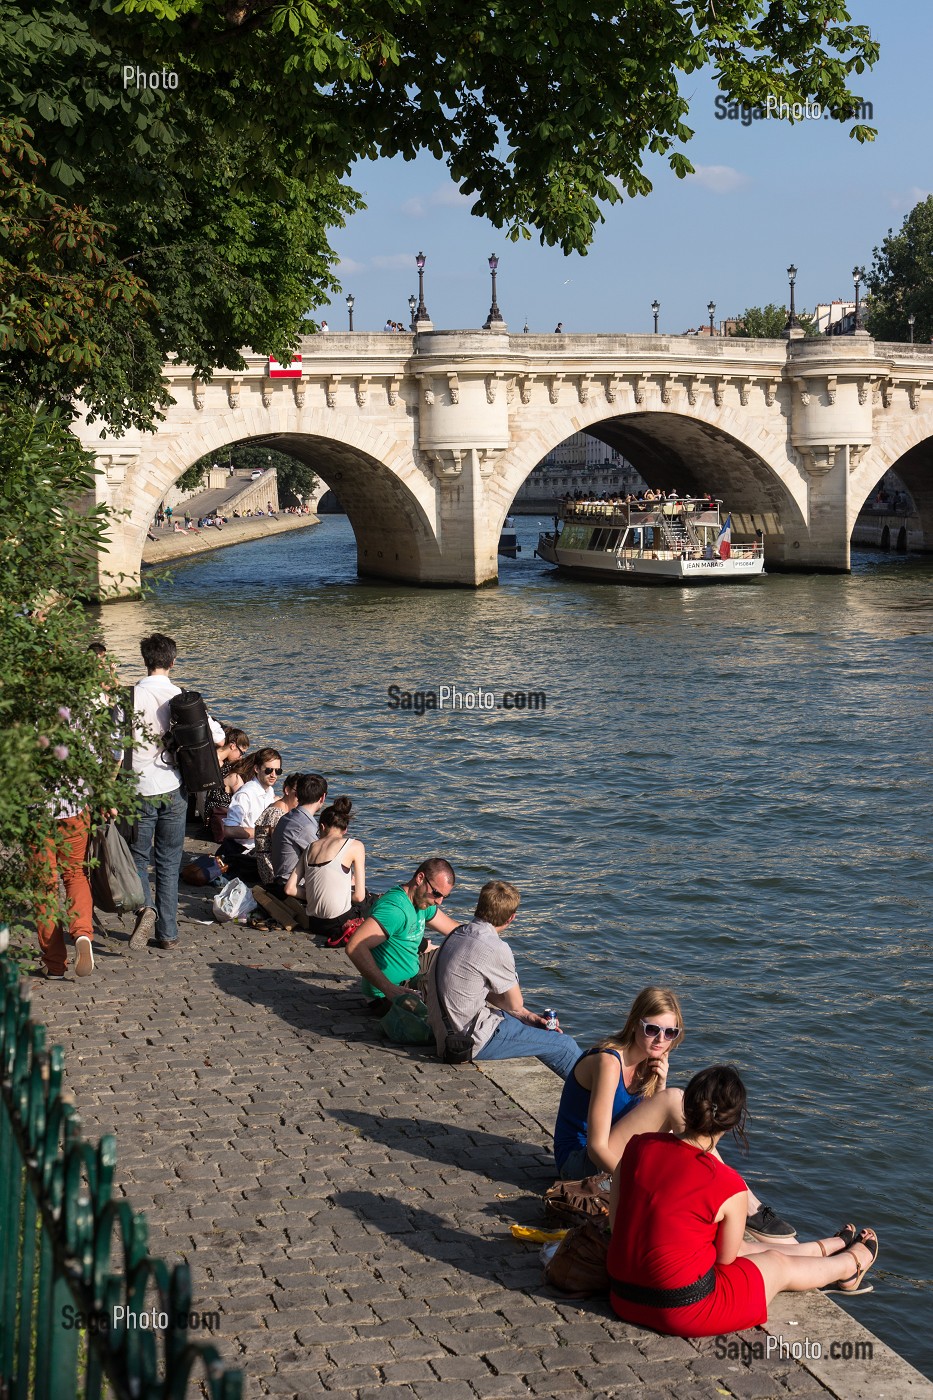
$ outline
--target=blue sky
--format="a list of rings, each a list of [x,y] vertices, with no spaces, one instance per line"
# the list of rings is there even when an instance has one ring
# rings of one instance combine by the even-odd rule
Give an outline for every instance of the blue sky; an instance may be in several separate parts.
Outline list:
[[[873,249],[933,187],[933,109],[928,98],[933,9],[930,0],[892,0],[875,4],[851,3],[853,20],[869,24],[882,49],[876,69],[855,80],[854,87],[874,108],[875,143],[862,146],[849,138],[847,128],[827,120],[753,122],[751,126],[716,118],[716,89],[708,73],[684,80],[695,136],[685,149],[698,174],[679,181],[657,157],[647,169],[656,187],[651,195],[609,209],[587,257],[568,256],[533,242],[511,243],[485,220],[473,217],[443,164],[426,155],[413,162],[391,160],[361,163],[352,177],[368,206],[333,236],[344,292],[321,312],[334,330],[347,329],[346,291],[355,294],[354,329],[381,330],[387,317],[408,324],[407,296],[418,288],[413,255],[422,248],[427,256],[426,302],[436,328],[481,326],[489,307],[488,254],[499,255],[499,302],[510,330],[550,331],[562,320],[566,331],[650,331],[652,299],[661,301],[660,330],[675,333],[706,322],[709,299],[717,303],[716,321],[752,305],[787,302],[786,266],[797,264],[797,310],[834,298],[852,297],[852,265],[871,263]]]

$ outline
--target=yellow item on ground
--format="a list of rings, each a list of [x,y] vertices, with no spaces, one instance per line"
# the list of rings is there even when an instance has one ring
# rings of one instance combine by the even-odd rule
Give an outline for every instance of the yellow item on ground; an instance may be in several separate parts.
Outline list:
[[[546,1230],[514,1224],[511,1227],[511,1233],[514,1238],[533,1243],[545,1243],[561,1241],[569,1231],[565,1229],[555,1230]]]

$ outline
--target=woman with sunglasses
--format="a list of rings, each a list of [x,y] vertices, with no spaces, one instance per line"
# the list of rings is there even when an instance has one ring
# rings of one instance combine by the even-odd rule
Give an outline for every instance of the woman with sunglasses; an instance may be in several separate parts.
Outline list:
[[[224,838],[217,856],[227,865],[229,873],[242,879],[251,885],[258,883],[258,868],[253,855],[256,823],[266,807],[275,801],[275,785],[282,772],[281,756],[277,750],[267,747],[259,749],[253,757],[254,774],[235,794],[223,823]]]
[[[746,1089],[734,1067],[717,1065],[698,1073],[688,1084],[682,1098],[683,1127],[677,1134],[651,1133],[631,1138],[613,1178],[609,1210],[613,1225],[607,1260],[612,1308],[624,1320],[669,1335],[692,1338],[745,1330],[765,1323],[769,1302],[778,1292],[823,1289],[851,1296],[872,1290],[861,1281],[879,1254],[876,1233],[847,1224],[825,1239],[810,1242],[771,1244],[743,1243],[749,1197],[743,1177],[719,1158],[716,1148],[723,1135],[730,1132],[745,1148]]]
[[[648,986],[637,995],[623,1028],[582,1054],[564,1084],[555,1129],[555,1157],[560,1177],[573,1180],[614,1170],[630,1137],[635,1133],[675,1131],[682,1129],[681,1090],[666,1087],[670,1051],[683,1041],[684,1030],[681,1006],[673,990]]]

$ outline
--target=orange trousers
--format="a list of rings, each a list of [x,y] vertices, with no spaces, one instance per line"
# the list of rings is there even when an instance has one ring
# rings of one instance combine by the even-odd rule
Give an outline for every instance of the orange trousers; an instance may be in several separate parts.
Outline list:
[[[37,931],[42,960],[49,974],[59,975],[65,972],[68,962],[65,940],[61,924],[53,915],[59,875],[64,883],[68,904],[68,923],[71,940],[85,935],[93,940],[93,903],[91,889],[84,865],[90,829],[90,813],[86,811],[76,816],[58,821],[59,846],[51,839],[43,851],[37,852],[35,869],[47,893],[36,909]]]

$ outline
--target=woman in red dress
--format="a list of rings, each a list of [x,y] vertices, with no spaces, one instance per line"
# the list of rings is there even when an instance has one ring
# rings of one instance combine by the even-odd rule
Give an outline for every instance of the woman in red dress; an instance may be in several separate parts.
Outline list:
[[[747,1329],[767,1321],[767,1305],[778,1292],[821,1288],[851,1295],[871,1291],[861,1280],[878,1255],[876,1233],[844,1225],[835,1236],[820,1241],[776,1244],[742,1243],[749,1202],[743,1177],[720,1160],[715,1150],[722,1135],[730,1131],[745,1145],[746,1090],[732,1066],[714,1066],[695,1076],[683,1093],[684,1130],[681,1134],[649,1133],[631,1138],[614,1176],[610,1209],[614,1229],[607,1259],[613,1309],[624,1320],[675,1336],[700,1337]]]

